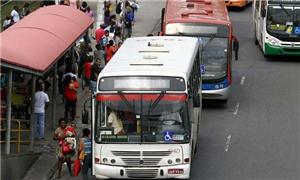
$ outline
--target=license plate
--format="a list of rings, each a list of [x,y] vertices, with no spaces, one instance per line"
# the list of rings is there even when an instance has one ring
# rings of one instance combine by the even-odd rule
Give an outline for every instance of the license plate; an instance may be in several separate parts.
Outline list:
[[[183,174],[184,172],[184,170],[182,169],[169,169],[168,172],[168,174]]]

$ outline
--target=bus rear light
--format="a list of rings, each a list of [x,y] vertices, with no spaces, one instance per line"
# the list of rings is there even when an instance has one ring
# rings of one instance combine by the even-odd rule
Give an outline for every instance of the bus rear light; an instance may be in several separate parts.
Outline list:
[[[181,161],[178,157],[176,160],[176,163],[180,163]]]
[[[170,158],[168,161],[168,164],[172,164],[172,160]]]
[[[100,164],[100,158],[94,158],[95,162],[95,163]]]
[[[184,161],[185,163],[189,163],[190,162],[190,158],[185,158]]]

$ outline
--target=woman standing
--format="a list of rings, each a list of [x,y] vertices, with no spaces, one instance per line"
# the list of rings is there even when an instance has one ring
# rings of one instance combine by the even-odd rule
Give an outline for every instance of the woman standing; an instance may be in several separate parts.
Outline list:
[[[55,131],[54,135],[53,140],[57,140],[58,141],[58,145],[56,150],[56,154],[58,159],[58,174],[57,178],[61,178],[61,175],[62,165],[65,161],[67,164],[70,175],[71,176],[72,176],[71,165],[71,158],[74,154],[74,152],[70,153],[63,153],[63,149],[62,148],[64,139],[65,139],[67,129],[66,131],[66,129],[67,125],[65,120],[63,119],[65,118],[60,118],[59,121],[59,126]]]

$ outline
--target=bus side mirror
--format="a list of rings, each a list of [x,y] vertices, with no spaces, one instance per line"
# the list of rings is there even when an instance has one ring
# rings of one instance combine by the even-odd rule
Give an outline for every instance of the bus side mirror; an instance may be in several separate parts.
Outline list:
[[[93,96],[92,97],[87,99],[84,103],[84,107],[82,111],[82,124],[88,124],[89,120],[89,112],[86,107],[87,102],[90,102],[92,100]]]
[[[193,97],[193,101],[194,107],[200,107],[201,103],[200,98],[200,96],[197,92],[197,95]]]
[[[262,18],[266,17],[266,10],[265,9],[261,9],[261,17],[264,17]]]
[[[239,46],[239,42],[236,37],[232,38],[234,39],[233,42],[233,49],[235,53],[235,60],[238,60],[238,56]]]
[[[161,15],[161,32],[163,32],[163,28],[164,18],[165,12],[165,8],[162,8]]]

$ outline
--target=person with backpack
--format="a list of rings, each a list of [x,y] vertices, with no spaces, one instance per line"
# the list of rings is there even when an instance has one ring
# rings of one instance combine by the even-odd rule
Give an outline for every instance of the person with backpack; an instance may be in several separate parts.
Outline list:
[[[78,155],[78,159],[81,159],[83,163],[82,168],[82,176],[83,180],[87,180],[88,178],[87,176],[88,170],[92,168],[92,144],[90,136],[90,131],[88,128],[84,128],[82,131],[83,138],[80,138],[79,143]]]
[[[132,34],[132,29],[134,18],[134,12],[128,1],[126,1],[125,4],[125,17],[124,21],[125,25],[125,36],[126,38],[130,38]]]

